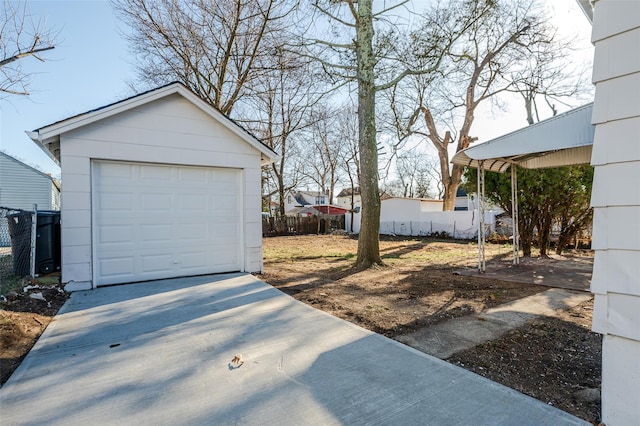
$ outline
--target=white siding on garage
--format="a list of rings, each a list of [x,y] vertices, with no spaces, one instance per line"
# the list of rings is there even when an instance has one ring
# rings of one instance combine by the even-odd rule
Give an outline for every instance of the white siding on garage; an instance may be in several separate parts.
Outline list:
[[[242,270],[242,255],[241,250],[242,224],[238,213],[241,209],[241,171],[233,169],[192,167],[152,164],[95,161],[92,166],[93,193],[92,198],[95,257],[94,262],[96,285],[103,285],[181,276],[236,271]]]
[[[241,270],[247,272],[262,271],[261,211],[261,154],[257,149],[242,141],[226,127],[179,94],[173,94],[126,111],[61,135],[61,161],[64,190],[62,194],[62,281],[68,283],[67,289],[82,289],[92,285],[91,160],[104,160],[242,169],[239,185],[241,189],[241,210],[237,212],[244,224],[242,245],[243,249]]]

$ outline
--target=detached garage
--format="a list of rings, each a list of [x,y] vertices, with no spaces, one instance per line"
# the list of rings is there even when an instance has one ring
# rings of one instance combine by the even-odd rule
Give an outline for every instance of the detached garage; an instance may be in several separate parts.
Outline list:
[[[209,105],[180,83],[174,83],[122,101],[39,128],[28,134],[61,166],[63,187],[61,211],[62,255],[62,279],[68,290],[90,289],[98,286],[194,275],[235,271],[258,272],[262,270],[261,215],[261,166],[275,160],[274,152],[234,122]]]

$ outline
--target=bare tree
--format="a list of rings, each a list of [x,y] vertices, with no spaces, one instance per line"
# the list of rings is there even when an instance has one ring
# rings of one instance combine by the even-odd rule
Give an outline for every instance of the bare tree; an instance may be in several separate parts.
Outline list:
[[[426,154],[418,152],[414,150],[404,152],[397,156],[396,161],[396,167],[397,181],[394,193],[399,196],[413,198],[430,198],[432,185],[431,178],[431,167]]]
[[[341,137],[340,128],[335,126],[335,122],[338,121],[338,111],[332,111],[328,105],[324,103],[318,105],[310,117],[311,125],[302,139],[306,148],[301,159],[304,167],[304,174],[310,181],[314,182],[321,191],[328,194],[330,202],[335,198],[335,187],[338,182],[342,168],[348,154],[348,141]]]
[[[242,111],[243,121],[253,133],[279,154],[279,160],[271,165],[265,172],[273,192],[279,196],[279,214],[285,216],[285,195],[287,191],[296,187],[303,176],[300,158],[301,154],[298,139],[302,137],[302,132],[313,124],[312,112],[326,91],[315,79],[314,63],[286,49],[275,48],[269,57],[265,58],[260,62],[271,71],[254,81],[253,93],[249,100],[249,106]]]
[[[441,21],[446,13],[456,13],[459,19],[470,19],[462,17],[476,17],[451,47],[439,71],[431,81],[418,77],[394,92],[394,105],[399,122],[406,123],[406,134],[420,134],[429,140],[438,152],[441,178],[444,189],[444,210],[454,210],[455,195],[460,184],[464,167],[449,164],[449,152],[451,147],[457,152],[466,148],[477,139],[470,134],[477,107],[483,102],[496,99],[497,95],[514,88],[513,76],[523,69],[528,58],[553,41],[554,33],[543,11],[535,0],[489,0],[476,1],[458,0],[447,3],[445,12],[437,8],[427,14],[424,24],[427,29]],[[402,104],[407,101],[415,105],[402,111]],[[414,34],[415,38],[422,39],[421,30]],[[444,30],[458,31],[458,28],[443,27]]]
[[[428,42],[420,43],[407,42],[413,48],[414,57],[408,58],[399,48],[398,26],[392,20],[390,12],[405,5],[408,1],[399,1],[384,9],[374,12],[372,0],[315,0],[314,7],[332,22],[335,28],[347,29],[350,33],[351,41],[311,40],[315,46],[322,48],[318,55],[323,66],[339,81],[352,81],[357,84],[358,102],[358,143],[360,167],[360,186],[362,202],[362,220],[359,238],[356,265],[363,268],[382,263],[379,250],[380,200],[378,181],[378,152],[376,118],[376,93],[393,87],[408,76],[429,73],[438,68],[443,55],[453,40],[440,35],[437,26],[430,29]],[[374,22],[381,27],[376,37]],[[417,56],[421,61],[412,61]],[[466,26],[460,21],[455,24]]]
[[[359,187],[360,177],[360,165],[358,143],[358,135],[357,108],[350,104],[340,107],[338,115],[338,120],[339,136],[345,146],[345,153],[343,171],[347,175],[352,191]]]
[[[338,120],[339,136],[343,143],[344,147],[344,157],[341,167],[348,180],[349,185],[350,203],[349,207],[350,221],[350,232],[353,232],[354,215],[356,208],[355,196],[360,194],[360,167],[358,143],[358,134],[357,111],[355,106],[351,104],[347,104],[342,106],[339,110]]]
[[[568,99],[583,99],[592,98],[593,87],[588,80],[588,72],[591,68],[591,64],[583,65],[570,63],[567,58],[572,50],[572,40],[559,40],[554,36],[550,42],[541,44],[524,60],[521,68],[514,71],[511,76],[513,84],[511,91],[520,95],[524,102],[527,124],[533,124],[541,120],[538,102],[543,101],[551,111],[554,116],[558,113],[558,104],[569,106]]]
[[[117,15],[131,27],[131,31],[124,33],[136,58],[140,81],[152,85],[160,85],[179,80],[223,113],[230,114],[235,105],[252,90],[256,79],[270,70],[264,69],[265,59],[273,54],[273,45],[286,30],[286,19],[296,7],[297,1],[277,0],[111,0]]]
[[[0,19],[0,97],[11,95],[28,96],[32,75],[22,67],[22,59],[31,57],[41,61],[45,61],[41,53],[54,49],[55,35],[51,30],[47,28],[43,21],[34,21],[30,14],[27,2],[20,3],[8,0],[3,0],[2,15]]]

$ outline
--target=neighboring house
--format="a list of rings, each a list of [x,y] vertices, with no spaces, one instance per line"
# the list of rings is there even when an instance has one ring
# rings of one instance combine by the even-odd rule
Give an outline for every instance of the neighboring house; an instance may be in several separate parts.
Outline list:
[[[603,334],[602,367],[602,423],[609,425],[637,425],[640,418],[640,224],[640,192],[636,189],[640,172],[640,57],[637,50],[640,45],[640,1],[599,0],[591,2],[580,0],[588,17],[593,16],[592,40],[595,46],[595,53],[592,80],[596,87],[591,123],[596,125],[591,161],[595,169],[591,202],[593,209],[593,236],[592,247],[595,251],[595,256],[591,290],[595,296],[592,329]]]
[[[285,213],[296,207],[300,207],[312,205],[325,205],[330,204],[328,194],[317,191],[297,191],[287,191],[285,195]]]
[[[314,207],[309,205],[310,206],[301,206],[295,207],[286,212],[286,216],[293,217],[319,216],[321,216],[323,213]]]
[[[38,210],[58,210],[60,206],[60,186],[57,181],[50,176],[24,163],[5,153],[0,152],[0,206],[15,209],[32,210],[36,203]],[[3,218],[0,222],[0,247],[5,247],[10,245],[7,222]]]
[[[269,216],[273,217],[278,215],[279,213],[279,207],[280,207],[278,202],[270,201],[269,204]]]
[[[469,198],[467,192],[462,188],[458,188],[456,195],[454,207],[455,212],[456,211],[465,211],[470,210],[469,205]]]
[[[317,206],[313,206],[316,210],[320,211],[322,214],[331,215],[344,215],[348,210],[344,208],[338,206],[330,205],[315,205]]]
[[[286,216],[299,216],[334,215],[343,215],[348,211],[345,209],[337,206],[329,205],[308,205],[304,206],[295,207],[290,210],[286,212]]]
[[[353,209],[358,211],[362,205],[361,199],[360,188],[345,188],[337,195],[336,200],[336,205],[349,210]],[[351,204],[353,200],[353,205]]]
[[[261,197],[261,166],[275,160],[276,153],[180,83],[173,83],[86,113],[65,119],[30,132],[30,137],[61,165],[64,185],[61,208],[62,264],[62,279],[68,290],[80,290],[105,285],[233,271],[258,272],[262,269]]]
[[[33,205],[37,204],[39,210],[58,210],[60,206],[60,185],[54,178],[14,158],[6,153],[0,152],[0,206],[18,209],[33,210]]]

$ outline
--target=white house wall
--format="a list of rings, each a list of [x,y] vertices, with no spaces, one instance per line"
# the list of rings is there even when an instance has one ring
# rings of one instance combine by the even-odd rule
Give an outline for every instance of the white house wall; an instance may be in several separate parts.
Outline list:
[[[421,213],[430,212],[442,212],[444,202],[441,200],[421,200],[420,205],[420,209]]]
[[[640,213],[640,118],[640,1],[600,0],[595,3],[592,39],[595,45],[593,80],[596,90],[592,121],[596,125],[592,161],[595,170],[591,204],[594,209],[593,242],[595,257],[591,289],[595,296],[595,303],[592,328],[603,335],[602,420],[609,426],[636,424],[640,418],[640,227],[638,219]]]
[[[420,219],[421,212],[419,199],[401,198],[389,198],[381,201],[381,205],[380,222],[407,221],[405,222],[413,221],[418,222]]]
[[[61,135],[61,161],[64,190],[62,196],[62,279],[71,290],[90,287],[92,278],[91,261],[91,159],[234,168],[243,169],[242,177],[244,228],[244,271],[249,272],[262,271],[260,153],[184,98],[175,94]]]

